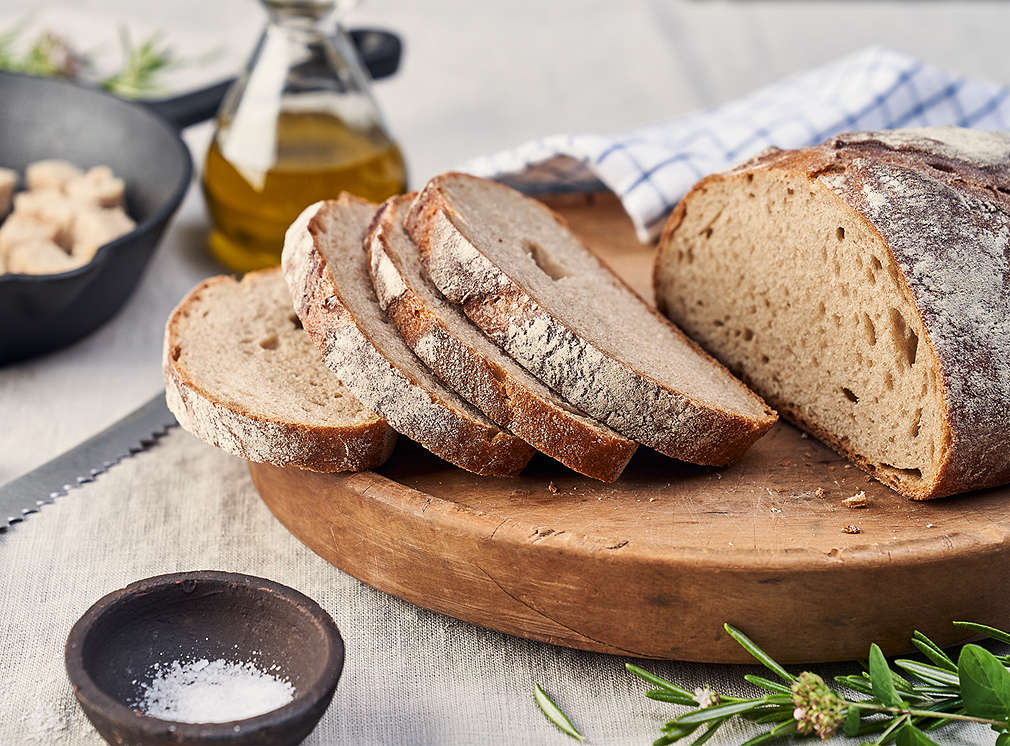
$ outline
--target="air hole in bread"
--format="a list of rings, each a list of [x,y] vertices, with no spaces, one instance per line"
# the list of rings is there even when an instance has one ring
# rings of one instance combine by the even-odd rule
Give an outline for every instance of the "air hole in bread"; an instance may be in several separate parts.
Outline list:
[[[920,430],[922,414],[922,408],[918,408],[915,412],[912,425],[909,432],[910,436],[914,438],[918,437]]]
[[[836,234],[837,240],[842,241],[845,237],[845,231],[844,227],[839,226],[836,230]]]
[[[178,361],[181,355],[181,346],[175,345],[172,350],[171,357],[173,361]]]
[[[289,320],[292,324],[295,329],[302,329],[303,327],[302,323],[300,319],[297,314],[292,314],[289,318]]]
[[[953,173],[954,169],[950,166],[944,163],[938,162],[932,162],[927,164],[934,169],[946,173]]]
[[[279,337],[275,334],[267,337],[259,341],[259,346],[264,349],[269,350],[274,350],[278,348],[279,344]]]
[[[751,341],[754,336],[754,332],[749,328],[745,328],[743,331],[743,339],[746,341]]]
[[[863,324],[866,340],[870,347],[875,345],[877,340],[876,333],[876,329],[872,319],[864,312],[862,315]]]
[[[847,387],[842,387],[841,390],[844,396],[850,401],[854,403],[858,403],[859,399],[857,395],[853,391]]]
[[[557,281],[567,276],[567,272],[550,254],[550,253],[534,242],[527,239],[523,241],[523,247],[526,252],[540,269],[553,280]],[[694,257],[689,257],[690,262]]]
[[[901,313],[897,309],[891,308],[890,313],[892,332],[896,348],[899,353],[899,359],[904,361],[910,367],[915,363],[918,347],[918,336],[908,325]]]
[[[893,376],[890,372],[886,372],[884,379],[884,386],[888,391],[892,391],[894,388],[894,383]]]

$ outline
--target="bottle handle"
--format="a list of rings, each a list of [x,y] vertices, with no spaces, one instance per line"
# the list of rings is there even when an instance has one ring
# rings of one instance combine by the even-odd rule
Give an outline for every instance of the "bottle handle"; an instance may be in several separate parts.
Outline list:
[[[141,103],[179,129],[213,118],[216,114],[227,92],[235,81],[235,77],[173,97],[146,100]],[[373,81],[392,76],[398,70],[402,55],[402,39],[395,33],[385,29],[350,29],[349,35],[365,68]]]

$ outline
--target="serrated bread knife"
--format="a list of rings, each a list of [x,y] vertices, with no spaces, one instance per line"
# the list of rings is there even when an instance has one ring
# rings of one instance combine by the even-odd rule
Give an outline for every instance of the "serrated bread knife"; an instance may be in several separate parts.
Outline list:
[[[81,485],[90,482],[124,458],[147,449],[177,423],[165,402],[165,395],[161,392],[145,404],[99,433],[37,468],[0,487],[0,531],[6,530],[10,524],[23,520],[25,516],[38,511],[41,507]]]

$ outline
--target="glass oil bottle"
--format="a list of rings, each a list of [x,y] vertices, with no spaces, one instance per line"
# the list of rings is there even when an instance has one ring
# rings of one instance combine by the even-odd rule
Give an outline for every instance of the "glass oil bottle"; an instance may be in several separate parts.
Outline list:
[[[218,117],[217,130],[204,164],[203,187],[213,226],[208,245],[216,258],[235,272],[244,272],[279,264],[285,229],[307,205],[347,191],[375,202],[405,191],[406,171],[401,152],[389,135],[369,89],[369,81],[350,38],[335,21],[336,3],[332,0],[262,0],[269,15],[268,23],[245,70],[226,97]]]

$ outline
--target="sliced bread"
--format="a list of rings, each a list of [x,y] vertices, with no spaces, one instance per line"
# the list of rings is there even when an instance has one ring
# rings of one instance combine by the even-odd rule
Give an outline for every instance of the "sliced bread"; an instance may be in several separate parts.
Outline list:
[[[326,472],[368,469],[382,464],[393,450],[397,434],[378,416],[364,407],[320,361],[318,352],[293,312],[287,288],[279,268],[247,274],[240,282],[227,275],[204,281],[187,295],[169,317],[165,330],[163,362],[167,404],[184,428],[200,438],[246,460]]]
[[[771,151],[732,171],[703,179],[678,206],[666,227],[655,266],[655,286],[660,307],[792,420],[853,460],[855,464],[910,498],[924,499],[1010,482],[1010,196],[1010,135],[951,128],[844,134],[819,146],[795,151]]]
[[[370,278],[364,239],[377,206],[345,194],[335,201],[319,202],[307,208],[287,231],[281,260],[295,308],[307,331],[322,352],[324,361],[366,405],[380,413],[395,429],[451,463],[480,475],[511,476],[522,470],[535,450],[512,434],[505,432],[440,382],[411,351],[379,306]]]
[[[607,482],[617,479],[638,445],[588,416],[580,414],[498,348],[455,306],[447,302],[425,276],[415,244],[402,226],[414,194],[392,198],[382,205],[366,238],[372,280],[379,302],[415,354],[440,378],[499,425],[579,473]]]
[[[465,313],[507,353],[574,406],[628,437],[675,458],[699,464],[722,465],[735,460],[776,421],[776,414],[723,367],[645,303],[579,241],[560,218],[542,204],[498,183],[452,172],[432,179],[413,203],[405,225],[418,246],[429,277],[447,299],[462,306]]]

